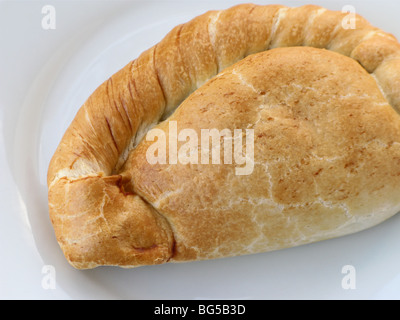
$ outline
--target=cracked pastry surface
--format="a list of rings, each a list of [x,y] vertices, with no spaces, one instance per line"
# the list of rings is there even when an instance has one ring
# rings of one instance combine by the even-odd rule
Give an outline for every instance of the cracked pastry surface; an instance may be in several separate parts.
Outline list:
[[[374,27],[357,15],[357,29],[344,29],[341,24],[344,14],[315,6],[292,8],[272,5],[264,6],[247,4],[220,11],[211,11],[175,28],[158,44],[144,53],[110,78],[89,97],[66,132],[51,161],[48,174],[50,216],[60,245],[67,259],[74,267],[83,269],[106,265],[126,267],[217,258],[269,251],[327,239],[355,232],[376,225],[400,211],[400,120],[397,111],[400,104],[400,46],[394,37]],[[150,128],[162,129],[168,137],[168,124],[175,120],[179,130],[189,128],[199,133],[201,129],[254,129],[254,171],[248,176],[235,175],[235,164],[212,165],[149,164],[145,155],[150,143],[142,138]]]

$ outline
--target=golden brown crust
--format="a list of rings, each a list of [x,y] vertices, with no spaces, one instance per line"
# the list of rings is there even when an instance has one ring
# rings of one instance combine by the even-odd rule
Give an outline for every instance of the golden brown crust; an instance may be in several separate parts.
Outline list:
[[[50,163],[48,174],[50,216],[59,242],[69,262],[77,268],[92,268],[103,264],[130,267],[174,261],[187,261],[266,251],[316,241],[357,231],[375,224],[396,213],[400,209],[398,198],[400,166],[400,120],[393,108],[400,109],[400,45],[394,37],[372,26],[358,15],[355,29],[344,29],[342,23],[345,14],[310,5],[296,8],[274,5],[264,6],[245,4],[220,11],[211,11],[175,28],[159,43],[145,52],[102,84],[89,98],[79,111],[65,134]],[[147,143],[141,139],[154,126],[167,131],[167,125],[173,118],[180,126],[198,130],[205,128],[255,129],[255,158],[254,173],[248,176],[235,176],[230,165],[216,166],[158,165],[149,165],[145,157]],[[276,108],[264,109],[266,102]],[[301,48],[268,49],[305,46]]]
[[[235,175],[235,164],[212,165],[202,164],[148,164],[146,153],[153,141],[143,141],[131,154],[124,169],[132,176],[131,188],[152,204],[173,225],[176,245],[173,261],[205,259],[277,249],[330,238],[359,230],[395,214],[400,208],[398,189],[400,185],[400,118],[383,96],[374,79],[354,60],[326,50],[303,47],[274,49],[248,57],[230,67],[189,96],[168,120],[156,126],[165,132],[168,142],[170,122],[176,121],[180,130],[193,129],[200,138],[202,129],[228,129],[232,132],[238,128],[254,128],[254,172],[247,176]],[[178,149],[185,143],[179,142]]]

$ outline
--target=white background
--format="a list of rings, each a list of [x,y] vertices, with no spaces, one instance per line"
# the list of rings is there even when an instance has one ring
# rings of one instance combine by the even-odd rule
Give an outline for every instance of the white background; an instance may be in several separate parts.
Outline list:
[[[226,8],[244,1],[0,1],[0,299],[276,299],[400,299],[400,216],[396,216],[377,227],[353,235],[295,248],[262,254],[209,261],[146,267],[128,270],[107,267],[83,271],[74,270],[65,260],[56,242],[48,216],[47,201],[46,174],[48,163],[63,133],[81,105],[99,84],[142,52],[156,43],[173,27],[209,10]],[[351,5],[374,25],[400,38],[400,1],[279,1],[285,5],[318,4],[330,9],[341,10],[344,5]],[[56,30],[42,29],[42,7],[49,4],[56,8]],[[353,265],[356,271],[356,289],[348,290],[342,289],[342,268],[346,265]],[[56,288],[48,289],[44,286],[46,275],[41,272],[46,264],[54,267]],[[270,1],[252,1],[258,4],[279,3]]]

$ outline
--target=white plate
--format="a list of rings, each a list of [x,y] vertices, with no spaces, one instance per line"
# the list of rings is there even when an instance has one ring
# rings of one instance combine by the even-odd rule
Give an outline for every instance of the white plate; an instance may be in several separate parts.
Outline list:
[[[400,299],[400,216],[396,216],[377,227],[345,237],[276,252],[209,261],[144,267],[129,270],[107,267],[79,272],[68,265],[58,246],[48,217],[46,175],[48,163],[62,135],[80,106],[99,84],[143,51],[159,41],[172,27],[208,10],[227,8],[242,1],[213,1],[73,1],[0,2],[0,107],[0,190],[1,194],[0,207],[0,298],[57,299],[282,299]],[[354,1],[350,4],[373,24],[400,37],[399,1]],[[43,30],[42,20],[46,15],[41,9],[50,2],[56,10],[56,25],[54,30]],[[348,274],[342,272],[342,268],[347,265],[354,267],[356,288],[346,290],[342,285]],[[341,10],[349,1],[313,1],[330,9]],[[296,5],[309,3],[305,1],[279,1],[283,4]],[[262,4],[273,3],[268,1],[253,1]]]

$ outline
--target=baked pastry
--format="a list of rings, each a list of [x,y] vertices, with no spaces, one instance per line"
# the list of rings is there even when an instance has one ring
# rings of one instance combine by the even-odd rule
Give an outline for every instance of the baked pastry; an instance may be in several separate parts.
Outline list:
[[[83,269],[106,265],[127,267],[218,258],[277,250],[349,234],[374,226],[400,211],[400,119],[398,112],[400,105],[400,45],[395,37],[372,26],[360,16],[355,17],[356,29],[344,28],[342,22],[346,14],[311,5],[293,8],[277,5],[242,4],[225,10],[208,12],[174,28],[161,42],[146,51],[102,84],[86,101],[67,130],[53,156],[48,170],[49,210],[57,239],[68,261],[76,268]],[[243,162],[179,162],[167,152],[164,163],[149,161],[148,154],[157,139],[145,139],[147,132],[163,133],[170,148],[174,143],[171,125],[180,131],[186,129],[200,137],[204,129],[215,129],[234,134],[219,137],[221,145],[227,141],[247,141],[239,153],[251,170],[241,175],[237,169],[243,167]],[[188,151],[211,152],[208,144]],[[175,148],[180,148],[188,141],[187,137],[176,140]]]

